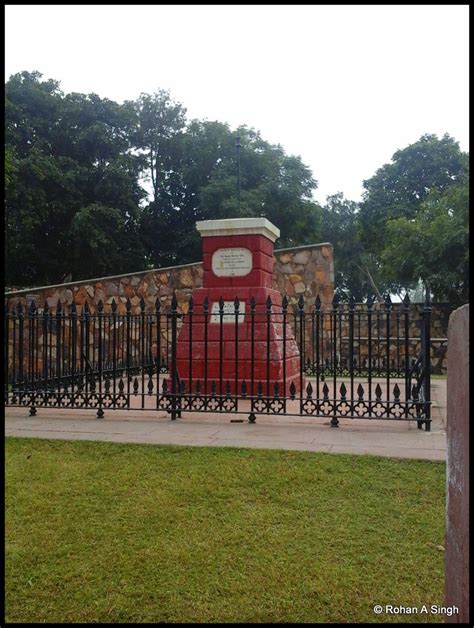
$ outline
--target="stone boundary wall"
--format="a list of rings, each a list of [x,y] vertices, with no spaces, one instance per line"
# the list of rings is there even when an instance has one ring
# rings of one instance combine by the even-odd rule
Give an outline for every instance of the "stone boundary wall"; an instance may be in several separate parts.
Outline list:
[[[133,313],[140,313],[140,301],[143,296],[146,312],[154,312],[156,299],[159,298],[163,310],[170,306],[174,290],[178,300],[178,311],[186,314],[188,300],[194,289],[202,286],[203,271],[202,262],[189,264],[155,269],[134,273],[73,282],[50,286],[5,292],[5,303],[10,309],[19,302],[27,308],[33,299],[38,309],[42,310],[46,302],[54,311],[59,300],[63,305],[69,306],[74,302],[81,309],[87,300],[91,311],[95,311],[98,302],[102,299],[105,311],[109,311],[114,298],[118,306],[118,314],[125,314],[125,302],[130,298]],[[334,294],[334,269],[332,244],[322,243],[274,251],[273,287],[289,297],[290,304],[295,304],[302,293],[305,299],[314,299],[318,293],[324,305],[330,305]]]
[[[194,289],[202,286],[203,270],[201,262],[177,266],[160,268],[128,274],[72,282],[50,286],[11,291],[5,293],[5,306],[11,309],[20,302],[27,309],[33,299],[38,309],[42,310],[45,304],[55,312],[58,301],[69,307],[74,301],[80,313],[86,301],[93,313],[100,299],[104,304],[104,311],[110,311],[112,300],[116,300],[118,314],[126,314],[125,303],[130,298],[133,313],[140,313],[140,301],[143,296],[146,312],[154,312],[156,299],[160,301],[162,312],[170,308],[174,290],[178,300],[178,311],[185,314],[188,309],[188,300]],[[274,250],[273,287],[289,298],[290,308],[296,305],[301,294],[306,301],[305,310],[309,310],[319,293],[323,309],[330,307],[334,294],[334,266],[332,245],[327,242],[310,245]],[[431,360],[434,373],[446,373],[446,354],[448,321],[452,308],[447,304],[434,304],[431,313],[431,335],[432,341]],[[413,303],[410,307],[410,336],[415,338],[420,336],[419,322],[422,305]],[[380,307],[375,303],[374,312]]]

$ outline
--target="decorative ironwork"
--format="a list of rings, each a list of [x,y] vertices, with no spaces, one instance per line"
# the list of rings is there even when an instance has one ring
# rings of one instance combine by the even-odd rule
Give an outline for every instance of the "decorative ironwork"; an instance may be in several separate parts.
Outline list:
[[[174,293],[170,308],[162,308],[159,297],[149,311],[142,296],[138,313],[133,313],[130,299],[123,303],[114,299],[106,306],[101,300],[93,312],[87,302],[80,308],[76,304],[38,307],[34,300],[26,307],[20,302],[10,310],[5,309],[5,404],[29,407],[31,415],[45,407],[95,409],[99,418],[108,410],[135,409],[167,411],[174,420],[184,412],[248,413],[251,423],[260,414],[295,415],[329,418],[331,426],[337,426],[340,419],[415,420],[420,427],[430,430],[430,297],[427,289],[426,301],[418,323],[419,335],[410,338],[410,303],[407,296],[401,304],[393,304],[388,296],[378,305],[370,294],[365,305],[356,304],[354,298],[342,304],[337,297],[324,307],[319,294],[311,305],[300,296],[292,313],[289,299],[285,296],[280,305],[268,297],[263,304],[251,296],[247,327],[240,325],[245,305],[236,296],[229,314],[222,297],[218,300],[219,310],[211,322],[209,299],[198,305],[191,298],[185,315],[179,312],[177,297]],[[297,360],[300,366],[297,377],[275,376],[275,361],[283,361],[283,370],[288,359]],[[270,352],[270,322],[278,324],[281,353],[273,357]],[[249,370],[239,370],[239,346],[241,342],[251,343]],[[189,330],[184,363],[178,360],[178,332],[185,326]],[[296,340],[300,355],[287,355],[289,338]],[[223,327],[234,346],[230,354],[223,344]],[[219,368],[208,378],[208,361],[215,361]],[[198,360],[204,361],[204,372],[195,369]],[[257,362],[263,365],[257,374],[255,366]]]

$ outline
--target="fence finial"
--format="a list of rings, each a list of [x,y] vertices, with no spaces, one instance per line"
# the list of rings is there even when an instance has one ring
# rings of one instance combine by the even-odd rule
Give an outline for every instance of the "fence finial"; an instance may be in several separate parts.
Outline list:
[[[176,311],[177,309],[178,302],[177,298],[176,293],[177,292],[173,291],[173,295],[171,303],[172,310]]]
[[[425,300],[424,309],[431,309],[431,295],[429,286],[426,283],[425,288]]]

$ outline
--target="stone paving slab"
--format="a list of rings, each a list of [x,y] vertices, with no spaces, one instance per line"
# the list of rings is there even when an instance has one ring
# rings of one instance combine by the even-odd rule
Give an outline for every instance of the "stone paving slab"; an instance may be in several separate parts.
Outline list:
[[[249,424],[243,414],[244,423],[230,423],[237,415],[190,414],[172,422],[166,413],[148,412],[108,412],[105,418],[98,420],[91,411],[40,409],[37,417],[30,417],[28,408],[16,408],[8,407],[5,416],[5,435],[15,436],[75,440],[90,440],[127,443],[168,444],[204,446],[227,446],[272,449],[282,449],[333,453],[368,454],[392,457],[445,460],[446,442],[444,430],[438,429],[428,432],[417,429],[416,422],[375,421],[363,420],[341,420],[340,427],[332,428],[327,423],[327,419],[313,419],[306,417],[284,417],[258,416],[256,424]]]

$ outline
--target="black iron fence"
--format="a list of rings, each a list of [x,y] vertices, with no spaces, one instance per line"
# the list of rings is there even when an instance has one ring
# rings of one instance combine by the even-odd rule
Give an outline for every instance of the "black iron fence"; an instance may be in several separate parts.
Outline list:
[[[27,311],[20,305],[5,312],[5,404],[28,406],[33,416],[39,407],[94,408],[102,418],[105,410],[119,409],[166,410],[173,420],[184,412],[204,412],[245,413],[254,422],[257,414],[280,414],[329,418],[331,426],[337,426],[341,418],[415,420],[430,430],[430,304],[428,300],[416,326],[420,335],[409,337],[412,324],[409,300],[393,305],[388,298],[382,306],[369,299],[363,310],[352,301],[340,304],[336,298],[329,308],[323,308],[319,299],[311,303],[301,298],[293,309],[285,296],[280,303],[248,301],[210,304],[207,299],[198,306],[190,300],[186,314],[179,313],[175,295],[170,308],[163,312],[158,299],[154,311],[147,311],[142,298],[140,314],[132,314],[129,300],[121,314],[114,300],[107,312],[101,302],[93,313],[86,304],[79,313],[74,303],[67,311],[59,302],[54,312],[47,306],[38,311],[33,301]]]

